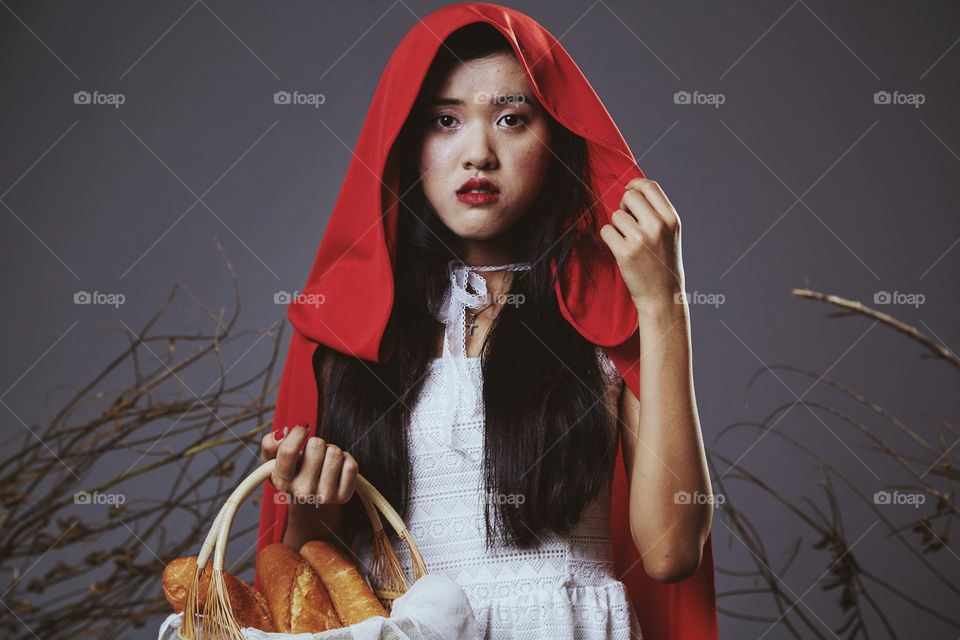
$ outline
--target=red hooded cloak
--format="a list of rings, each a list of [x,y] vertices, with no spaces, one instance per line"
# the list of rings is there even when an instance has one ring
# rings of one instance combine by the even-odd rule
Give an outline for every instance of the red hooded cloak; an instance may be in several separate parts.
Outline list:
[[[586,140],[592,175],[591,190],[600,197],[601,221],[583,218],[582,224],[605,224],[618,207],[628,180],[644,176],[620,132],[586,78],[562,46],[544,27],[520,12],[492,3],[466,2],[439,9],[419,21],[400,42],[380,79],[307,283],[301,293],[324,295],[324,304],[291,302],[287,315],[294,328],[281,379],[273,425],[274,434],[301,422],[308,425],[313,436],[317,426],[318,393],[311,359],[318,344],[377,363],[391,348],[381,340],[392,308],[398,205],[398,171],[388,154],[410,112],[441,42],[458,28],[480,22],[493,26],[508,40],[537,100],[559,123]],[[621,447],[618,450],[612,490],[611,531],[615,570],[625,585],[647,640],[714,640],[718,637],[712,535],[707,538],[700,566],[694,576],[674,584],[656,583],[646,575],[629,531],[628,488]],[[605,348],[628,386],[638,398],[640,343],[636,309],[611,254],[599,257],[596,265],[568,259],[556,284],[560,312],[585,339]],[[287,505],[274,503],[275,488],[267,481],[262,501],[258,549],[284,539]],[[259,570],[254,585],[261,586]]]

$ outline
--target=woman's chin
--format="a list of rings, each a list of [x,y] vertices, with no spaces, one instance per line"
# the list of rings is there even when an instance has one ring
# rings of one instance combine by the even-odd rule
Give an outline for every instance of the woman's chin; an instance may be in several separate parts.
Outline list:
[[[478,241],[495,239],[509,229],[510,225],[503,212],[485,207],[464,207],[450,215],[446,215],[441,217],[447,227],[458,236],[464,239]]]
[[[495,240],[503,234],[504,230],[498,229],[491,229],[487,227],[480,228],[468,227],[461,227],[452,229],[455,234],[463,240],[475,242],[483,242]]]

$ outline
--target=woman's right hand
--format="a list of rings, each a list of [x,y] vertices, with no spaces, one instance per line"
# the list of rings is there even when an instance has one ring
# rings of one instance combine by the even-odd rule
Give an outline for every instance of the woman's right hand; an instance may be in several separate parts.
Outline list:
[[[347,503],[354,494],[358,472],[358,464],[351,454],[317,436],[308,437],[309,431],[306,425],[297,425],[290,429],[284,428],[285,435],[278,441],[272,432],[265,435],[261,442],[260,459],[263,463],[275,458],[277,462],[270,479],[276,489],[289,495],[291,504],[316,506]],[[304,452],[301,459],[300,450]]]

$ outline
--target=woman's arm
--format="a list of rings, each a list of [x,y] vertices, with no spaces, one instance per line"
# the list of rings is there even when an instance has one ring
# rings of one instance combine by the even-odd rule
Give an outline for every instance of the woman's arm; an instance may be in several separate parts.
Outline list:
[[[278,459],[270,480],[278,490],[277,496],[287,494],[288,502],[286,527],[282,542],[298,550],[307,541],[318,539],[334,542],[343,542],[341,525],[342,505],[353,496],[357,472],[357,464],[350,454],[318,437],[308,437],[309,431],[305,425],[297,425],[278,442],[270,432],[265,436],[261,444],[261,460]],[[328,382],[331,359],[328,352],[322,362],[322,383],[318,390],[321,395]]]
[[[657,182],[644,178],[629,181],[619,207],[599,232],[615,257],[638,314],[641,352],[639,378],[640,399],[625,384],[620,401],[621,439],[629,485],[629,518],[633,540],[641,555],[646,572],[656,581],[671,582],[691,576],[697,569],[712,520],[713,502],[693,387],[691,345],[688,311],[685,298],[680,239],[681,226],[678,214]]]
[[[278,460],[270,479],[277,490],[276,496],[287,494],[287,523],[282,542],[297,549],[309,540],[321,539],[333,542],[342,542],[341,518],[343,505],[353,496],[357,474],[357,463],[350,454],[318,437],[308,437],[309,431],[305,425],[296,425],[280,442],[275,441],[272,433],[268,433],[261,442],[261,461],[266,461],[274,457]]]
[[[288,508],[287,525],[282,542],[298,550],[306,542],[313,540],[323,540],[334,543],[340,543],[342,535],[341,528],[341,505],[337,504],[312,506],[291,504]]]
[[[703,547],[712,522],[713,501],[693,389],[688,316],[685,305],[677,304],[672,312],[664,311],[645,314],[640,321],[641,360],[640,365],[640,400],[624,383],[620,401],[620,419],[621,437],[629,489],[629,519],[633,540],[643,560],[644,568],[650,577],[659,582],[673,582],[691,576],[699,566]]]

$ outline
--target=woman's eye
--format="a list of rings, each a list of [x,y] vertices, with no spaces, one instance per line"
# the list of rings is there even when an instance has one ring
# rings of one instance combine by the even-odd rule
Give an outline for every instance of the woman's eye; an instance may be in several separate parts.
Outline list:
[[[448,128],[453,127],[457,123],[457,119],[452,116],[447,114],[443,114],[435,117],[433,122],[441,128]]]
[[[512,128],[521,124],[525,121],[522,116],[518,114],[505,114],[500,120],[500,122],[504,123],[508,128]]]

